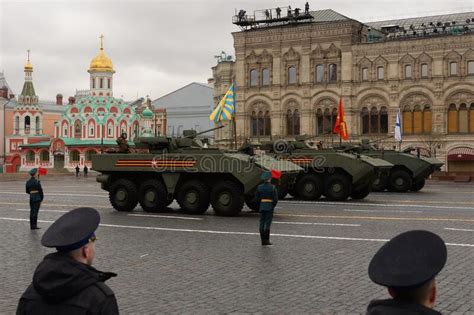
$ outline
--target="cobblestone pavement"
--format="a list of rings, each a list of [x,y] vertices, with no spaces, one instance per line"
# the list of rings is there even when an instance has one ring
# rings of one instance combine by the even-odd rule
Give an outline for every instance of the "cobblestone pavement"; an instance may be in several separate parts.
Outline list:
[[[0,313],[13,313],[21,294],[30,282],[35,267],[50,250],[40,246],[40,239],[46,228],[65,211],[80,205],[97,207],[102,217],[102,224],[98,231],[97,254],[95,265],[98,269],[117,272],[119,276],[107,282],[116,293],[121,313],[263,313],[362,314],[371,299],[387,297],[385,289],[370,282],[367,275],[368,263],[375,252],[384,242],[400,232],[412,229],[425,229],[440,234],[448,244],[448,263],[438,277],[438,301],[436,308],[446,314],[474,314],[474,184],[430,183],[420,193],[372,193],[364,200],[338,203],[323,201],[314,203],[286,200],[279,203],[272,228],[274,246],[264,249],[259,243],[257,215],[246,210],[240,217],[228,218],[214,216],[211,209],[204,216],[188,216],[180,213],[175,202],[168,212],[150,215],[138,209],[131,213],[118,213],[110,207],[107,195],[92,178],[45,177],[42,181],[46,197],[40,212],[40,231],[29,231],[27,197],[24,192],[24,181],[0,182],[0,232],[2,244],[0,282]]]

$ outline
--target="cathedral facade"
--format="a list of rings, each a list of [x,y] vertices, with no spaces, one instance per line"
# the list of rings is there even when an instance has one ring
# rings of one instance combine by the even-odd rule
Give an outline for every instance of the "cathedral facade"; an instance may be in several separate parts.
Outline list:
[[[311,23],[268,25],[234,33],[235,61],[223,60],[213,68],[215,105],[233,82],[237,85],[236,118],[236,137],[239,144],[249,138],[255,142],[273,139],[294,139],[295,135],[306,134],[328,146],[340,141],[332,132],[339,100],[343,102],[351,142],[358,142],[363,138],[368,138],[385,148],[400,147],[393,137],[396,115],[400,111],[402,119],[403,138],[401,149],[410,147],[419,148],[422,154],[435,157],[445,162],[445,170],[474,172],[474,22],[474,12],[460,14],[368,23],[361,23],[331,10],[311,11]],[[216,132],[217,141],[228,146],[234,138],[229,127]]]

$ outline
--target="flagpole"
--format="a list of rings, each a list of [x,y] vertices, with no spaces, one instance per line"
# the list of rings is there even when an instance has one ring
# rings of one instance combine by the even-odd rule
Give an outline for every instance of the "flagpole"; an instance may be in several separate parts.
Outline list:
[[[232,124],[234,144],[234,149],[237,149],[237,142],[236,131],[236,127],[235,112],[232,118]]]

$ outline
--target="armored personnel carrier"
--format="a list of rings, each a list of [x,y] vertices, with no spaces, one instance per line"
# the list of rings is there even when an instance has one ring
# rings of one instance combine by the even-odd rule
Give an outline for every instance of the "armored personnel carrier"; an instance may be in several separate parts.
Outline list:
[[[389,162],[358,154],[340,152],[326,149],[315,149],[306,142],[309,138],[303,135],[296,137],[295,141],[280,140],[264,142],[260,145],[244,146],[241,151],[254,151],[263,150],[278,159],[292,162],[302,167],[303,171],[298,175],[295,185],[286,187],[287,191],[296,198],[306,200],[316,200],[323,196],[330,200],[343,201],[350,197],[354,199],[363,199],[370,193],[373,181],[378,178],[381,174],[388,173],[392,166]]]
[[[360,145],[346,145],[343,147],[345,152],[351,152],[385,160],[393,164],[393,166],[387,176],[381,176],[374,182],[372,187],[374,191],[382,191],[386,189],[397,192],[418,191],[424,187],[425,183],[425,179],[429,177],[433,172],[440,170],[444,163],[434,158],[429,158],[416,155],[410,154],[411,148],[402,152],[394,150],[379,150],[372,145],[368,139],[363,139]]]
[[[134,139],[135,147],[136,153],[112,153],[93,156],[92,168],[101,173],[96,180],[101,183],[101,188],[109,192],[109,198],[112,205],[117,211],[132,211],[139,203],[143,210],[150,212],[158,212],[163,210],[175,199],[184,212],[190,214],[203,214],[211,204],[216,215],[233,216],[238,214],[247,200],[254,209],[252,202],[257,185],[261,183],[260,176],[264,170],[277,169],[282,172],[282,184],[292,185],[302,168],[289,162],[279,161],[269,156],[251,156],[236,152],[229,152],[205,146],[194,130],[185,130],[181,138],[173,138],[161,136],[153,137],[141,137]]]

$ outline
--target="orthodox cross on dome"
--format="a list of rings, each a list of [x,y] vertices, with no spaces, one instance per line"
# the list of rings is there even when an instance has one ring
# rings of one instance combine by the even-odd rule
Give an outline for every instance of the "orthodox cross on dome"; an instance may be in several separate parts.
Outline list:
[[[27,53],[27,61],[30,62],[30,51],[28,48]]]
[[[102,33],[99,38],[100,38],[100,50],[103,50],[103,40],[104,36]]]

